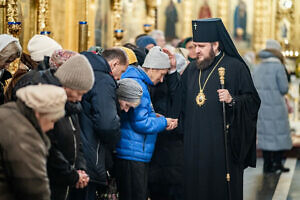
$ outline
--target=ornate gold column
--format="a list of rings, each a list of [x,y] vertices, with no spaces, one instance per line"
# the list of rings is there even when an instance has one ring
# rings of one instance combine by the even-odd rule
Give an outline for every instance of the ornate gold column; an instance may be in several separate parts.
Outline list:
[[[113,19],[113,26],[114,36],[113,45],[116,46],[120,46],[121,44],[121,40],[123,37],[123,30],[121,26],[121,22],[122,4],[122,0],[112,0]]]
[[[217,17],[222,19],[222,20],[224,24],[227,29],[229,28],[229,0],[219,0],[217,4]]]
[[[146,24],[150,24],[153,30],[156,26],[157,28],[156,22],[157,22],[156,18],[157,2],[156,0],[146,0],[147,14]]]
[[[46,32],[50,31],[49,28],[49,4],[48,0],[38,0],[38,33],[40,34],[42,32]]]
[[[5,21],[6,13],[6,0],[0,0],[0,34],[2,34],[6,33],[6,19]]]
[[[184,38],[189,37],[192,35],[192,16],[193,4],[191,0],[185,0],[181,3],[183,3],[183,12],[184,14],[183,25],[182,29],[183,33],[182,37]]]
[[[273,1],[271,0],[255,0],[254,3],[254,20],[253,43],[252,41],[254,51],[258,51],[264,48],[265,44],[265,41],[272,36],[271,31],[272,23],[272,9]]]
[[[15,37],[18,38],[20,33],[21,27],[21,22],[19,21],[18,2],[17,0],[8,0],[6,1],[7,5],[7,11],[6,9],[7,19],[7,32],[11,34]],[[15,61],[11,63],[8,69],[8,71],[12,74],[14,74],[18,68],[19,64],[19,59],[16,59]]]

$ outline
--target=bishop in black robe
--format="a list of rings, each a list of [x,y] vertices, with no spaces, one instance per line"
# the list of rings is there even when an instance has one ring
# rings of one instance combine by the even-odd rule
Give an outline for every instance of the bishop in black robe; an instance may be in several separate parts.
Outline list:
[[[229,55],[227,49],[225,47],[214,59],[212,64],[201,72],[200,82],[203,89],[205,80],[207,83],[203,91],[206,97],[205,105],[199,106],[195,101],[200,89],[199,84],[199,75],[200,69],[197,68],[195,61],[189,64],[182,77],[182,115],[184,135],[184,148],[185,166],[184,170],[185,184],[185,200],[229,200],[227,187],[225,161],[225,150],[223,123],[223,116],[222,103],[220,102],[217,90],[220,89],[220,79],[218,73],[218,67],[225,67],[225,87],[233,98],[233,100],[230,104],[226,104],[226,122],[229,126],[228,143],[228,161],[231,178],[230,182],[231,190],[231,200],[243,200],[243,171],[247,166],[255,167],[256,161],[256,124],[258,111],[260,104],[260,100],[247,67],[240,57]],[[218,61],[220,61],[211,75],[207,81],[208,76]]]

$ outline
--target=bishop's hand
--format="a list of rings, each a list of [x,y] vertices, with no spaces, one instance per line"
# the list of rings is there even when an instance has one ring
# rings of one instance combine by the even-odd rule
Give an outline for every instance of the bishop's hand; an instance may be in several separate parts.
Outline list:
[[[219,96],[219,100],[220,102],[231,103],[232,101],[232,97],[227,89],[220,89],[218,90],[217,91]]]

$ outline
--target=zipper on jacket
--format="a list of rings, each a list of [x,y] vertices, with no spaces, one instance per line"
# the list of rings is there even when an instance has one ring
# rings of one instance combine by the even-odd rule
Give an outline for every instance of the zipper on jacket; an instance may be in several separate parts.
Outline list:
[[[143,152],[145,149],[145,144],[146,138],[147,136],[145,134],[143,144]]]
[[[98,153],[100,145],[100,143],[97,144],[97,149],[96,156],[97,154],[96,161],[96,166],[98,163],[99,156]]]
[[[75,167],[75,165],[77,157],[77,153],[76,148],[77,150],[77,144],[76,137],[74,133],[73,131],[73,137],[74,145],[74,162],[72,166],[73,166],[74,169]],[[76,131],[76,129],[74,125],[71,117],[69,116],[68,118],[70,122],[72,129],[74,131]]]
[[[64,199],[67,200],[69,192],[69,185],[67,188],[66,194]]]

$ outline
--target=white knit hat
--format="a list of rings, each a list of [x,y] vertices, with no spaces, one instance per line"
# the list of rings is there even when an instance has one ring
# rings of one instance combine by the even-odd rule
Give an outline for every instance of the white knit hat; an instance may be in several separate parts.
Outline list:
[[[280,51],[282,50],[282,48],[279,42],[273,39],[268,39],[266,42],[266,49],[274,49]]]
[[[57,77],[63,86],[69,88],[77,90],[89,90],[93,87],[94,81],[94,73],[92,68],[89,62],[86,57],[80,54],[73,56],[70,58],[58,68],[54,75]]]
[[[9,43],[13,42],[17,42],[19,45],[19,40],[16,38],[10,35],[6,34],[1,34],[0,37],[0,51],[2,51]],[[20,47],[20,51],[22,51],[21,45]]]
[[[39,62],[44,60],[44,56],[49,56],[50,58],[52,54],[55,50],[62,49],[61,45],[59,45],[56,41],[49,37],[44,35],[35,35],[29,40],[27,48],[30,54],[32,60]]]
[[[163,52],[161,48],[158,46],[154,46],[156,47],[151,48],[145,59],[143,66],[145,68],[162,69],[168,69],[171,67],[170,64],[169,58],[167,54]]]
[[[67,98],[66,91],[62,88],[57,86],[44,84],[39,84],[41,85],[31,85],[21,88],[17,90],[16,95],[21,101],[25,103],[25,105],[37,112],[42,114],[47,118],[55,121],[64,116],[65,112],[65,105]]]

